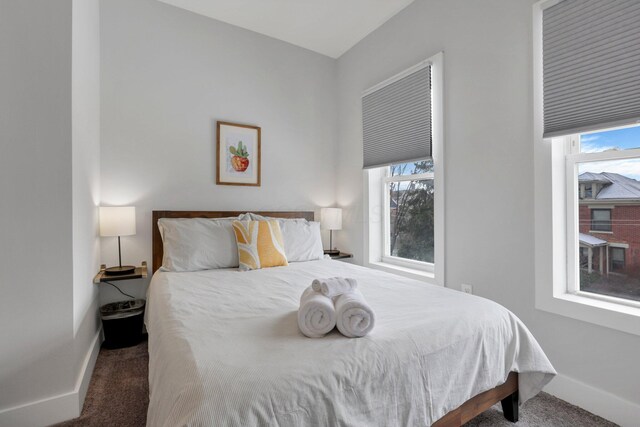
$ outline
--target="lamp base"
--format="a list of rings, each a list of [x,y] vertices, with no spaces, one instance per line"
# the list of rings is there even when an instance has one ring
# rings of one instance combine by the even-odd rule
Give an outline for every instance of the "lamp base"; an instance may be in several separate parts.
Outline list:
[[[336,255],[340,253],[341,252],[337,249],[333,249],[329,250],[324,250],[324,254],[331,255]]]
[[[133,274],[135,271],[136,266],[116,266],[114,267],[110,267],[106,269],[105,270],[105,275],[110,276],[120,276],[124,275]]]

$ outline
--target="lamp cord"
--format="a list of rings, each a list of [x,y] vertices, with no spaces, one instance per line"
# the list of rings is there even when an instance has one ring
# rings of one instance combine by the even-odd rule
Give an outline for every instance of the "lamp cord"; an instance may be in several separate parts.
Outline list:
[[[103,281],[101,282],[106,283],[114,287],[122,294],[126,296],[135,300],[136,298],[133,296],[122,291],[119,287],[112,283],[108,281]]]

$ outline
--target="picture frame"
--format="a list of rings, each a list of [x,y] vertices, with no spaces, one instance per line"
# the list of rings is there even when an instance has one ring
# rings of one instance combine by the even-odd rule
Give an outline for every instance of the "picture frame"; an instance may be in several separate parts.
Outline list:
[[[256,126],[228,122],[218,121],[216,129],[216,185],[261,186],[261,128]]]

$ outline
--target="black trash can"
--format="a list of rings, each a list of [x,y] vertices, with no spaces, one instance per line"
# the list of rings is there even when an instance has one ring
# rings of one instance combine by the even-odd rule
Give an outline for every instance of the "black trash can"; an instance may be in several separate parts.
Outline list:
[[[145,300],[140,299],[126,301],[116,302],[104,305],[100,309],[105,337],[104,347],[112,349],[132,346],[141,342],[142,336],[144,318]]]

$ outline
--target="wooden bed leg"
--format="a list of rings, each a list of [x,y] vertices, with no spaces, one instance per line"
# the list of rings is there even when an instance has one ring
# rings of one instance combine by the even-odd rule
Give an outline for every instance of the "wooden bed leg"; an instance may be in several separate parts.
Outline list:
[[[501,404],[505,418],[509,421],[514,423],[518,421],[519,415],[519,409],[518,405],[519,399],[518,391],[517,390],[506,398],[501,400]]]

